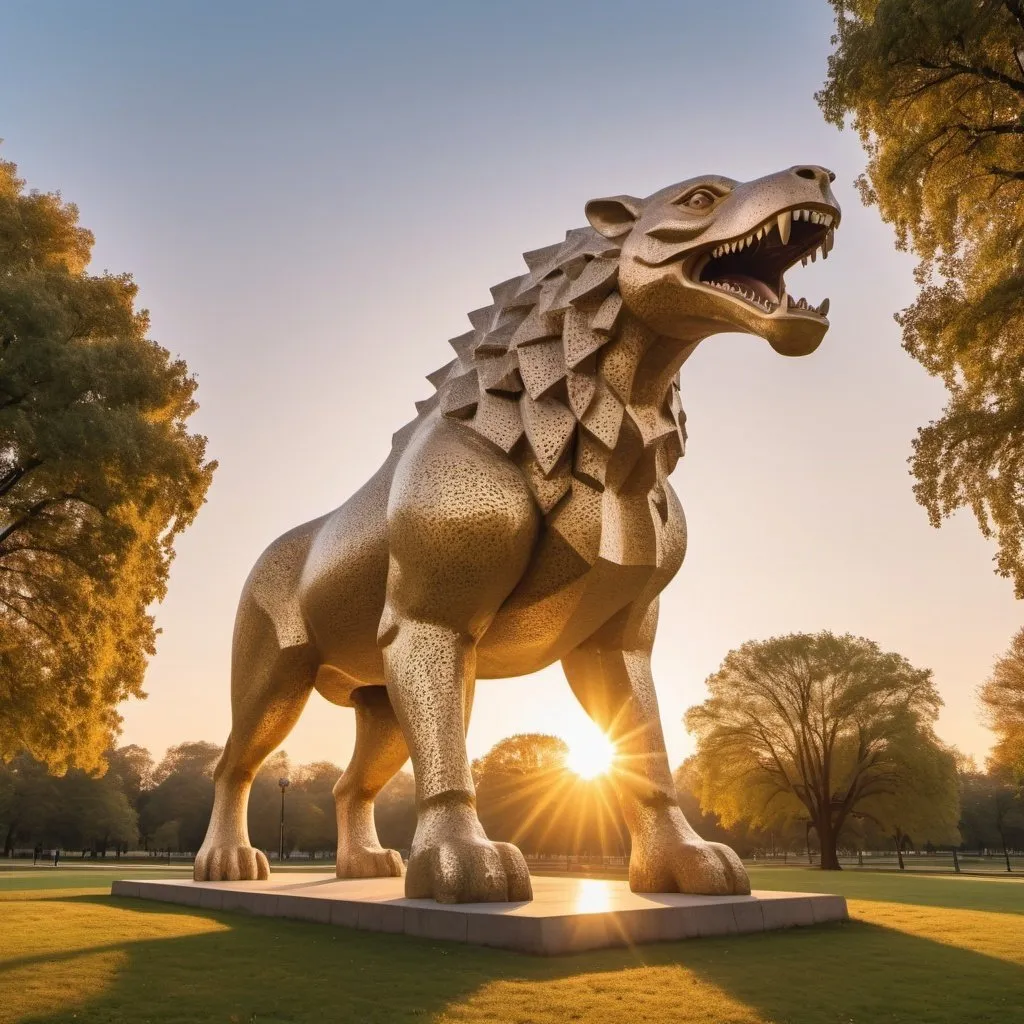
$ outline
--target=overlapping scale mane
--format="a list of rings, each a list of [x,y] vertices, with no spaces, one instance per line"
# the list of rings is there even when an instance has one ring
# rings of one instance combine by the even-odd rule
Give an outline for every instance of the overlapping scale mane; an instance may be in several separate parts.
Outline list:
[[[521,463],[541,508],[549,513],[571,487],[574,478],[599,491],[604,487],[604,467],[618,437],[628,399],[598,372],[598,353],[614,338],[622,304],[617,288],[620,248],[589,227],[567,231],[564,242],[523,254],[529,272],[490,288],[493,304],[468,313],[472,329],[450,341],[457,358],[428,376],[438,393],[416,406],[422,415],[438,404],[443,415],[458,418]],[[682,436],[681,410],[674,399],[673,413]]]

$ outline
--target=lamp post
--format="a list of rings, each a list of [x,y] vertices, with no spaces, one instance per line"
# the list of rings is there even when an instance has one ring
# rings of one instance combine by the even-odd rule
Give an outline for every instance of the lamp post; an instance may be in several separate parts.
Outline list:
[[[290,783],[289,779],[282,776],[279,780],[279,784],[281,791],[280,833],[279,848],[279,863],[283,864],[284,856],[285,828],[285,792]]]

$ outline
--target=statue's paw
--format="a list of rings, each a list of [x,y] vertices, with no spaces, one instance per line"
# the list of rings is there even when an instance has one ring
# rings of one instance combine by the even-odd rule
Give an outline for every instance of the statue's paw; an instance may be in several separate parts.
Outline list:
[[[737,895],[750,895],[751,887],[748,874],[740,858],[730,846],[718,843],[708,843],[721,860],[731,883],[731,893]]]
[[[193,877],[195,881],[219,881],[264,880],[269,879],[269,864],[263,852],[248,845],[204,845],[197,855],[194,865]]]
[[[635,892],[674,892],[705,895],[745,895],[750,893],[750,883],[745,869],[739,857],[728,847],[721,844],[705,842],[696,838],[688,841],[673,841],[658,849],[648,850],[645,855],[631,857],[629,877],[631,889]]]
[[[336,863],[336,874],[338,878],[347,879],[383,877],[400,877],[403,872],[403,864],[401,856],[397,850],[357,846],[344,851],[339,848]]]
[[[507,843],[493,843],[484,838],[441,839],[435,844],[414,848],[409,861],[406,878],[406,896],[410,898],[431,898],[443,903],[501,902],[527,901],[532,899],[532,885],[524,857],[516,847]]]

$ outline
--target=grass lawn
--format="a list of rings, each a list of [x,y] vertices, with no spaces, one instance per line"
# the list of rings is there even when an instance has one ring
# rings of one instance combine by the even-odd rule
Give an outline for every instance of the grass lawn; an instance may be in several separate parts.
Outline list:
[[[801,869],[754,869],[754,887],[841,892],[849,897],[852,922],[768,934],[657,945],[544,960],[502,951],[108,897],[113,877],[169,875],[181,872],[68,868],[0,871],[0,1023],[80,1022],[131,1024],[212,1021],[260,1024],[275,1022],[422,1022],[561,1024],[576,1021],[616,1024],[871,1024],[884,1021],[923,1024],[1024,1024],[1024,883],[1008,879],[915,876],[846,872],[836,875]]]

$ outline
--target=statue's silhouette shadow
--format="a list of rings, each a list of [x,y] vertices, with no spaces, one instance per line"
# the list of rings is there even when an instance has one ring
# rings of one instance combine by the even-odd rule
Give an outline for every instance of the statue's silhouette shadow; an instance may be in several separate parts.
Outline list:
[[[200,915],[228,928],[195,936],[128,942],[98,938],[96,947],[12,961],[0,973],[0,991],[8,970],[115,949],[125,954],[125,962],[103,993],[53,1013],[24,1018],[18,1024],[58,1024],[75,1013],[80,1021],[137,1021],[145,1005],[175,1008],[166,1018],[155,1012],[152,1020],[187,1020],[387,1022],[431,1020],[468,1002],[488,999],[488,986],[500,982],[503,1021],[547,1020],[553,1006],[575,1001],[579,1019],[629,1022],[665,1020],[667,992],[677,991],[679,1021],[688,1000],[721,999],[737,1007],[735,1019],[802,1022],[894,1020],[1008,1022],[1024,1001],[1024,965],[881,926],[857,922],[765,934],[664,944],[547,959],[468,946],[370,933],[290,921],[117,899],[116,905],[134,913]],[[70,901],[111,905],[108,897],[80,896]]]

